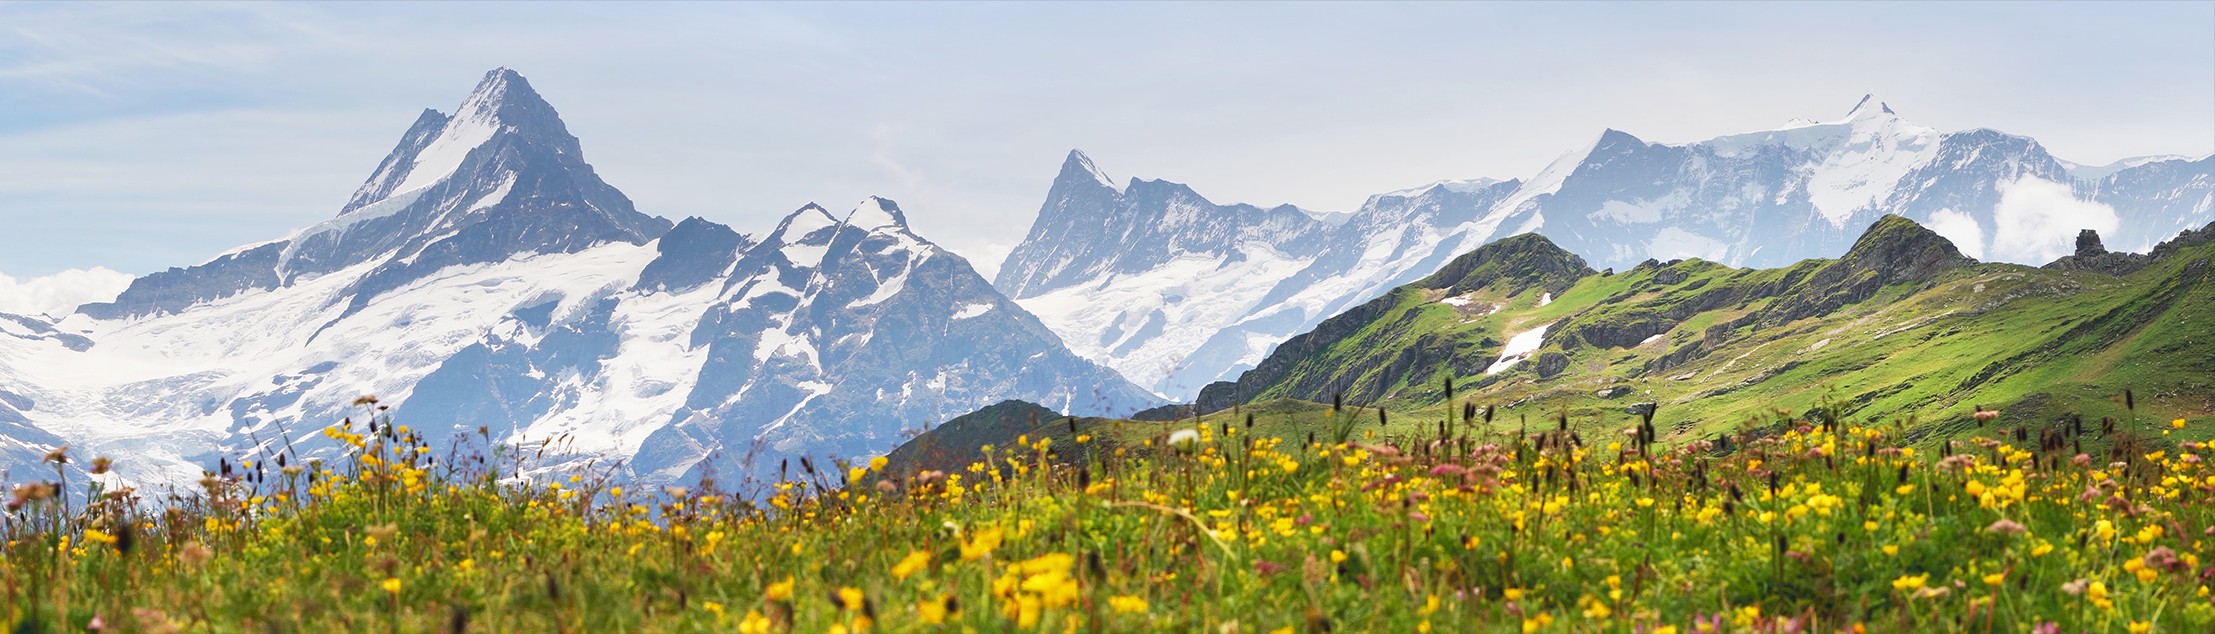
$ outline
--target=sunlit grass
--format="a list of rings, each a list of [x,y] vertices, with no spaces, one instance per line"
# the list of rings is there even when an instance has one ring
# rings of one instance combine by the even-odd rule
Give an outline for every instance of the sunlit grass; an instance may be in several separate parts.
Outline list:
[[[1284,440],[1233,424],[1159,425],[1150,433],[1023,437],[965,468],[891,478],[882,462],[805,466],[757,497],[743,499],[705,486],[634,491],[585,475],[527,482],[513,478],[513,452],[491,450],[453,466],[392,420],[325,432],[354,451],[335,463],[302,463],[288,453],[221,465],[193,494],[155,498],[98,488],[64,503],[60,483],[18,484],[5,527],[6,619],[29,631],[263,632],[382,631],[1209,631],[1781,632],[1785,631],[2206,632],[2215,627],[2205,556],[2214,522],[2204,423],[2179,421],[2154,431],[2016,425],[1987,415],[1982,437],[1911,449],[1895,425],[1829,427],[1822,412],[1777,415],[1720,441],[1662,448],[1650,424],[1499,431],[1468,413],[1413,437],[1349,427],[1348,442]],[[1375,414],[1346,412],[1349,422],[1374,426]]]

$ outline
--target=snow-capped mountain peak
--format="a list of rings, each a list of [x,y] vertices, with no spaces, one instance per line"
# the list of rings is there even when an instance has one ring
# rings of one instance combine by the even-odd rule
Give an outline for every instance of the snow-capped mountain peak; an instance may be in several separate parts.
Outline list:
[[[521,126],[550,124],[553,129],[542,132],[568,135],[550,106],[519,73],[504,67],[489,71],[450,116],[434,110],[425,110],[399,146],[358,190],[340,214],[351,214],[382,201],[419,191],[454,175],[471,152],[491,141],[496,134]]]
[[[1849,122],[1880,118],[1889,116],[1896,117],[1897,113],[1890,108],[1887,103],[1877,99],[1874,94],[1866,94],[1847,114],[1841,122]]]
[[[1067,156],[1057,181],[1075,178],[1086,178],[1118,193],[1123,193],[1124,187],[1119,185],[1103,171],[1095,165],[1091,158],[1080,149],[1072,149]]]
[[[784,218],[763,242],[773,244],[786,244],[801,241],[822,230],[838,226],[841,222],[839,218],[835,217],[825,208],[811,202],[792,212]]]
[[[869,231],[889,228],[905,231],[908,225],[904,214],[893,201],[872,195],[850,212],[845,225]]]

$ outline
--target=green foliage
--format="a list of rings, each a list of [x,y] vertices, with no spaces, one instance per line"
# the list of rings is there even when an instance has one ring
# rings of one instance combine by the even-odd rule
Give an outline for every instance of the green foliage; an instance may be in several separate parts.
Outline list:
[[[64,503],[47,483],[18,486],[0,570],[15,631],[209,632],[314,631],[798,631],[1499,631],[1508,632],[1971,631],[2201,632],[2215,626],[2205,580],[2215,478],[2204,459],[2210,421],[2108,431],[2100,456],[2073,456],[2074,430],[2046,430],[2017,441],[2017,420],[1983,418],[1970,441],[1935,452],[1909,448],[1907,425],[1860,427],[1838,421],[1839,400],[1800,416],[1775,411],[1718,440],[1667,448],[1655,432],[1670,412],[1618,426],[1563,418],[1536,426],[1464,407],[1457,419],[1422,419],[1283,400],[1173,424],[1065,418],[992,447],[948,473],[924,464],[909,474],[883,460],[784,483],[747,500],[708,488],[632,491],[581,475],[520,481],[493,475],[521,467],[496,448],[486,471],[437,469],[405,426],[327,432],[356,451],[338,465],[229,463],[195,494],[145,502],[128,491],[89,491],[93,504]],[[1343,427],[1348,443],[1310,436]]]

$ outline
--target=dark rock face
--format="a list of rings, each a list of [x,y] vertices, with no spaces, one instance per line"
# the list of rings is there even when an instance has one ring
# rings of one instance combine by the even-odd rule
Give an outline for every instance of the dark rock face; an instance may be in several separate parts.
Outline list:
[[[751,246],[747,238],[726,226],[693,217],[679,223],[655,244],[660,255],[643,270],[635,287],[639,289],[672,292],[688,291],[719,277],[735,263],[740,252]]]
[[[2077,236],[2075,254],[2061,258],[2043,267],[2048,269],[2063,270],[2092,271],[2115,275],[2123,275],[2142,268],[2152,261],[2149,256],[2139,254],[2110,252],[2106,250],[2098,233],[2090,229],[2085,229]]]
[[[2101,241],[2097,231],[2090,229],[2083,229],[2079,234],[2076,240],[2075,256],[2080,257],[2094,257],[2108,253]]]
[[[1534,371],[1542,378],[1551,378],[1566,370],[1570,364],[1570,357],[1560,352],[1548,352],[1538,356],[1534,364]]]
[[[247,291],[275,288],[283,283],[276,268],[286,243],[269,244],[222,256],[202,265],[186,268],[172,268],[135,279],[115,301],[82,305],[77,312],[99,319],[116,319],[176,312],[197,303],[228,297]]]
[[[12,322],[29,333],[0,332],[0,336],[8,336],[21,339],[42,340],[49,340],[59,343],[68,349],[81,352],[92,347],[93,341],[82,335],[63,331],[41,318],[5,313],[0,313],[0,320]],[[0,402],[15,396],[0,389]],[[18,409],[30,409],[28,404],[18,404]]]

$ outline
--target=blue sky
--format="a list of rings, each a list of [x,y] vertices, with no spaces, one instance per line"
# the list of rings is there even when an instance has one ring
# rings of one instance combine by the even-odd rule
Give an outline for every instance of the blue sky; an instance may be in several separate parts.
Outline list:
[[[704,217],[755,232],[808,201],[845,208],[872,194],[899,200],[919,232],[991,271],[1026,230],[1065,152],[1082,147],[1112,176],[1180,180],[1215,200],[1351,211],[1366,195],[1443,179],[1526,177],[1607,127],[1671,143],[1776,126],[1791,118],[1835,119],[1870,92],[1912,121],[1944,130],[1988,127],[2037,138],[2062,159],[2095,164],[2135,155],[2215,153],[2215,2],[2142,4],[1624,3],[1572,4],[1147,4],[442,4],[0,4],[0,272],[24,278],[95,265],[137,274],[196,263],[233,246],[277,237],[334,214],[423,107],[451,110],[487,68],[518,69],[559,109],[597,171],[651,214]]]

